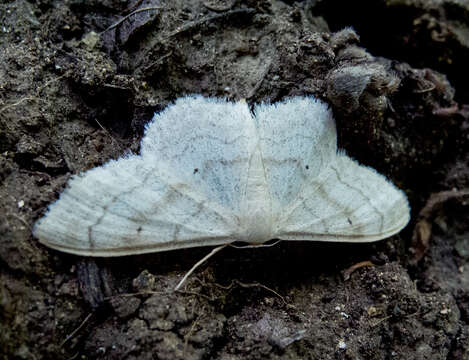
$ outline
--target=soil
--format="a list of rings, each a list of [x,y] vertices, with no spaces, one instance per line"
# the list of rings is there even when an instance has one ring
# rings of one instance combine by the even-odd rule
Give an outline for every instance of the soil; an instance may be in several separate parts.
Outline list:
[[[6,0],[0,4],[0,359],[401,359],[469,359],[469,91],[467,69],[469,50],[469,3],[462,0],[389,0],[325,1],[227,0],[47,1]],[[372,166],[406,192],[412,208],[412,220],[405,230],[390,239],[371,244],[281,243],[274,247],[255,249],[225,249],[199,268],[179,293],[171,291],[183,274],[210,250],[202,248],[111,259],[93,259],[63,254],[40,246],[30,229],[62,191],[71,176],[138,149],[145,125],[155,113],[182,95],[194,93],[235,99],[246,98],[248,103],[275,102],[290,96],[312,94],[329,103],[337,120],[340,147],[363,164]]]

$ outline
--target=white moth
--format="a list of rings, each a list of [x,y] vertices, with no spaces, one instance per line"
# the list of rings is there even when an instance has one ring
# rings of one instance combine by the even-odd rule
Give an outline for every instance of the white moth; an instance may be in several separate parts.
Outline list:
[[[399,232],[409,222],[409,207],[405,194],[371,168],[360,165],[338,150],[335,122],[327,105],[312,97],[296,97],[274,105],[262,104],[255,106],[252,113],[245,101],[233,103],[220,99],[189,96],[180,99],[153,118],[146,128],[139,155],[129,155],[73,177],[59,199],[51,205],[46,215],[35,224],[34,233],[41,243],[58,250],[74,254],[105,257],[147,253],[200,246],[224,245],[237,241],[260,244],[272,239],[348,242],[370,242],[386,238]]]

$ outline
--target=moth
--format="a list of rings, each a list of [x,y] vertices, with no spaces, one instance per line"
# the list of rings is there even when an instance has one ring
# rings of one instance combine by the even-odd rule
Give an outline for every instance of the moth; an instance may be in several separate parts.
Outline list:
[[[409,222],[409,207],[405,194],[373,169],[359,164],[337,148],[336,126],[331,111],[326,104],[313,97],[294,97],[278,103],[254,105],[252,112],[245,101],[230,102],[223,99],[189,96],[178,99],[155,117],[146,127],[139,154],[128,155],[72,177],[59,199],[50,206],[45,216],[35,224],[33,234],[43,244],[54,249],[78,255],[107,257],[147,253],[202,246],[219,246],[238,241],[259,245],[272,239],[347,242],[371,242],[386,238],[399,232]]]

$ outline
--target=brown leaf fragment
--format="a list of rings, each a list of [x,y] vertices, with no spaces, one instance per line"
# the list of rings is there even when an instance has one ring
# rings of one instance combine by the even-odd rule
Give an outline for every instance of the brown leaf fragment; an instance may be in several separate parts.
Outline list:
[[[444,191],[431,194],[425,205],[420,212],[413,233],[411,246],[410,250],[413,256],[409,261],[412,264],[417,264],[425,255],[431,243],[432,229],[432,225],[437,215],[442,209],[445,203],[452,200],[462,202],[469,197],[469,192],[468,188],[463,190],[451,191]]]
[[[366,261],[362,261],[355,264],[344,270],[342,276],[343,274],[344,281],[346,281],[350,279],[352,273],[356,271],[358,269],[364,267],[375,266],[371,261],[367,260]]]

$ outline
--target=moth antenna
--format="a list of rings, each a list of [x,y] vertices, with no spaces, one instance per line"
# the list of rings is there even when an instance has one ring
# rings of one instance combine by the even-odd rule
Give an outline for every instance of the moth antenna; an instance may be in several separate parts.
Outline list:
[[[229,245],[230,244],[225,244],[215,248],[207,255],[197,262],[184,276],[174,289],[174,291],[178,291],[183,284],[192,273],[203,263],[218,252]]]

